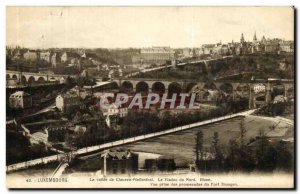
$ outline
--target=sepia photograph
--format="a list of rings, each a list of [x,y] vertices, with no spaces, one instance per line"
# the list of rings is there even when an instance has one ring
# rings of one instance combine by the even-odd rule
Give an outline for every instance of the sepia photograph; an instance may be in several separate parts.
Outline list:
[[[296,185],[295,88],[296,69],[295,50],[295,7],[289,6],[127,6],[6,6],[6,42],[5,46],[6,102],[6,152],[6,187],[10,189],[80,189],[256,189],[295,189]]]

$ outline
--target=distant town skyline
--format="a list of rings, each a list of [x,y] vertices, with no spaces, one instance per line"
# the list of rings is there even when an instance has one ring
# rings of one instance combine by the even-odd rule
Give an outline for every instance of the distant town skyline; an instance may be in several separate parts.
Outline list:
[[[213,44],[218,42],[227,43],[232,41],[239,42],[242,32],[246,41],[252,41],[255,32],[259,41],[264,36],[267,38],[281,38],[287,40],[293,40],[294,34],[294,13],[292,7],[141,7],[41,7],[7,7],[6,20],[6,45],[17,45],[32,48],[118,48],[139,48],[157,46],[169,46],[173,48],[194,47],[199,47],[203,44]]]

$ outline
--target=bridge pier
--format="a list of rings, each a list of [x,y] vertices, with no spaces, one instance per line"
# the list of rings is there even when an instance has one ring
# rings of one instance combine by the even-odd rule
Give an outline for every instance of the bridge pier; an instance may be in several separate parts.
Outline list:
[[[288,89],[285,87],[284,95],[285,99],[288,99]]]
[[[267,104],[271,103],[272,99],[271,98],[271,91],[269,90],[267,90],[266,95],[266,104]]]
[[[271,96],[271,87],[269,82],[268,82],[266,90],[266,94],[265,101],[266,99],[266,104],[270,103],[272,101]]]
[[[254,92],[253,86],[251,85],[250,84],[250,88],[249,103],[249,109],[255,108],[254,97],[255,97]]]
[[[235,101],[236,97],[237,90],[235,89],[233,89],[233,101]]]

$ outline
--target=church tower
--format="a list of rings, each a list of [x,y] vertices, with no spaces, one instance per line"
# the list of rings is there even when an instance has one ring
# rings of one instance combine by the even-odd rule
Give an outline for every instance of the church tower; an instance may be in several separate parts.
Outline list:
[[[256,33],[255,31],[253,39],[253,43],[256,43],[257,41]]]
[[[244,44],[245,40],[244,39],[243,33],[242,33],[240,41],[241,41],[241,44]]]
[[[261,41],[264,45],[266,43],[266,39],[265,36],[263,36]]]

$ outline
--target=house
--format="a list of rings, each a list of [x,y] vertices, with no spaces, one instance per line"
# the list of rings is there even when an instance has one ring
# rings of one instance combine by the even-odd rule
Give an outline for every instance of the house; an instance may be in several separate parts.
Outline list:
[[[100,100],[104,100],[103,101],[104,104],[108,104],[109,102],[109,98],[107,97],[112,96],[114,96],[115,93],[117,93],[117,91],[113,91],[115,92],[94,92],[93,95],[94,96]]]
[[[32,96],[31,98],[30,94],[26,93],[23,91],[18,91],[10,95],[9,100],[9,106],[12,108],[22,108],[22,109],[31,107],[32,105]]]
[[[65,52],[61,55],[60,59],[62,63],[64,63],[68,61],[71,62],[72,59],[77,58],[75,59],[80,59],[80,55],[76,53],[70,52]],[[75,62],[74,60],[73,62]]]
[[[203,152],[202,155],[198,161],[195,161],[196,167],[197,165],[197,170],[201,173],[205,173],[217,171],[220,167],[220,163],[219,162],[216,158],[216,153],[208,152]]]
[[[19,81],[18,79],[14,78],[7,78],[6,81],[6,85],[9,86],[14,86],[18,85]]]
[[[83,104],[80,101],[80,99],[76,92],[71,91],[65,94],[58,95],[56,98],[56,106],[60,111],[65,112],[69,111],[70,110],[75,107],[79,107]]]
[[[81,77],[88,78],[88,71],[87,70],[83,70],[81,73]]]
[[[48,142],[49,134],[48,135],[48,131],[46,128],[44,131],[36,132],[30,135],[33,137],[29,139],[31,144],[40,144],[40,142]]]
[[[104,116],[111,116],[113,115],[121,117],[121,118],[127,116],[128,110],[127,106],[124,104],[118,106],[116,103],[113,103],[109,104],[105,104],[99,108],[102,110]]]
[[[61,56],[60,60],[61,58],[61,62],[66,62],[68,60],[68,56],[67,52],[64,52]]]
[[[140,54],[133,54],[131,57],[132,64],[140,64],[142,59],[141,58]]]
[[[100,108],[102,112],[106,119],[105,120],[108,127],[113,128],[115,129],[120,118],[126,117],[128,113],[128,109],[126,105],[125,104],[121,105],[118,106],[117,104],[113,103],[110,104],[108,103],[105,104],[101,106],[100,104]]]
[[[56,142],[64,142],[65,140],[65,136],[69,131],[69,126],[65,124],[58,126],[50,126],[46,128],[47,132],[48,132],[49,136],[47,140],[47,141]]]
[[[289,53],[294,52],[294,45],[293,41],[281,41],[279,44],[279,49],[280,51]]]
[[[188,58],[193,56],[192,50],[189,48],[183,48],[182,51],[182,55],[184,58]]]
[[[125,150],[108,150],[101,154],[100,164],[101,162],[101,170],[104,176],[111,175],[125,175],[129,176],[138,172],[138,154],[135,153],[129,150],[123,151]]]
[[[221,55],[229,55],[230,53],[230,47],[229,49],[228,45],[221,45],[220,52]]]
[[[60,84],[62,84],[66,83],[66,79],[62,77],[59,81]]]
[[[79,58],[73,58],[70,60],[70,64],[73,66],[77,66],[75,67],[81,68],[81,64]]]
[[[286,71],[287,69],[287,63],[286,65],[285,61],[281,61],[279,64],[279,69],[283,71]]]
[[[195,48],[194,51],[194,55],[197,57],[201,56],[203,52],[202,53],[202,48]]]
[[[57,53],[53,53],[50,59],[51,64],[53,68],[56,68],[59,61],[59,58]]]
[[[114,93],[106,93],[96,92],[98,93],[94,93],[94,96],[98,98],[102,103],[101,105],[100,103],[100,107],[99,107],[102,112],[104,116],[113,116],[111,115],[117,116],[122,118],[123,117],[127,116],[128,112],[128,108],[127,108],[126,104],[118,105],[115,103],[111,102],[111,99],[109,99],[109,96],[114,96]]]
[[[209,90],[211,89],[207,90],[199,91],[196,98],[198,98],[195,100],[199,101],[206,102],[212,102],[217,100],[217,99],[223,94],[216,90]]]
[[[38,58],[38,54],[36,50],[29,50],[23,54],[23,56],[25,60],[36,61]]]
[[[86,132],[87,128],[86,126],[82,125],[76,125],[74,129],[74,132],[80,134],[84,134]]]
[[[279,51],[279,45],[278,41],[274,40],[269,40],[271,41],[267,41],[267,43],[265,45],[265,52],[266,52],[270,53]]]
[[[14,54],[12,59],[15,60],[21,59],[22,55],[21,56],[20,50],[17,50],[15,54]]]
[[[119,118],[121,118],[116,115],[108,115],[110,116],[106,116],[105,121],[108,127],[115,130],[118,130],[118,126]]]
[[[91,89],[87,87],[82,87],[84,88],[77,86],[75,86],[75,87],[71,89],[71,91],[76,93],[80,98],[81,99],[85,99],[89,96],[92,96],[92,91]]]
[[[285,102],[286,100],[284,96],[282,95],[279,95],[275,96],[275,97],[273,101],[274,104],[281,102]]]
[[[40,59],[45,61],[49,63],[50,63],[51,59],[50,55],[52,54],[48,51],[44,51],[46,52],[40,52]]]
[[[80,56],[83,58],[86,58],[87,57],[85,52],[82,52],[84,53]]]
[[[264,35],[261,40],[261,41],[262,44],[266,44],[267,42],[266,38],[265,37]]]
[[[200,55],[208,55],[212,54],[213,50],[213,49],[215,46],[215,44],[206,44],[202,45],[202,46],[200,50]]]
[[[148,171],[158,171],[156,170],[163,171],[172,171],[176,170],[176,164],[174,158],[169,158],[165,156],[161,156],[161,157],[154,159],[147,159],[145,160],[144,169]]]
[[[266,90],[266,86],[263,84],[256,84],[253,88],[254,92],[256,93],[265,92]]]
[[[150,48],[142,48],[141,51],[140,55],[143,62],[153,64],[151,63],[158,64],[165,64],[167,60],[168,62],[169,60],[171,61],[175,59],[175,51],[169,47],[154,47]]]

